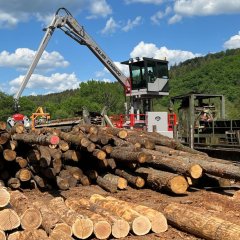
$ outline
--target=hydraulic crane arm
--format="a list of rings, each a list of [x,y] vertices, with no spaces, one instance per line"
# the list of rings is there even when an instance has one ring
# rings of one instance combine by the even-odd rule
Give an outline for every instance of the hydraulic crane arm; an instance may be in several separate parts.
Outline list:
[[[59,8],[56,13],[50,25],[46,28],[46,32],[40,44],[33,61],[28,70],[28,71],[23,80],[19,90],[14,97],[15,101],[15,110],[18,111],[18,102],[21,95],[27,84],[43,53],[55,29],[58,28],[62,30],[63,32],[82,45],[86,45],[103,64],[112,74],[124,87],[126,92],[131,92],[131,85],[129,80],[114,63],[93,39],[88,35],[83,26],[80,25],[67,9],[63,8]],[[59,14],[61,10],[66,13],[63,16]]]

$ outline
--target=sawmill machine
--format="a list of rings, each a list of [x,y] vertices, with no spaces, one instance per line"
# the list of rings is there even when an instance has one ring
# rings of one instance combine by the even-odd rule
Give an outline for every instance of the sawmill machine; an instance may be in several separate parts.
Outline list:
[[[67,35],[81,45],[87,46],[92,52],[103,64],[123,87],[125,92],[126,96],[130,97],[130,106],[125,109],[132,113],[144,113],[152,110],[152,102],[153,98],[164,96],[169,94],[168,85],[168,61],[149,58],[132,58],[122,63],[129,66],[130,77],[126,77],[123,73],[117,66],[101,48],[90,36],[86,31],[84,27],[80,25],[77,21],[66,8],[59,8],[56,13],[50,25],[44,29],[46,31],[33,60],[22,82],[19,90],[14,97],[15,103],[15,111],[18,112],[19,104],[19,99],[40,59],[48,43],[56,29],[60,29]],[[8,121],[12,126],[15,120],[13,115]]]

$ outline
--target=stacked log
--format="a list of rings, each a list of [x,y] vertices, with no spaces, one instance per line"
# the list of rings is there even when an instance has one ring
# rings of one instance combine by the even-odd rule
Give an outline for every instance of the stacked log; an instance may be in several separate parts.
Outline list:
[[[227,163],[221,160],[208,157],[206,154],[190,149],[173,140],[155,133],[149,133],[131,130],[110,128],[90,125],[80,125],[76,126],[69,132],[47,128],[27,133],[21,124],[17,125],[8,132],[3,123],[0,132],[1,153],[0,170],[0,179],[4,181],[5,185],[15,189],[37,187],[41,189],[49,189],[58,188],[61,190],[66,190],[80,184],[86,186],[92,184],[97,184],[107,191],[114,193],[114,192],[125,189],[129,186],[137,188],[148,187],[157,190],[166,190],[176,194],[181,194],[186,192],[188,187],[196,183],[206,173],[216,177],[240,180],[240,166]],[[93,170],[97,173],[97,177],[93,178],[86,173]]]

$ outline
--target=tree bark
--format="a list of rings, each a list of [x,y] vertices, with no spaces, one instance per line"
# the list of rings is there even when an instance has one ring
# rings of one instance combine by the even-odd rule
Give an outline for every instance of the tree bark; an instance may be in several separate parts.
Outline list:
[[[182,176],[171,173],[153,169],[151,168],[145,168],[141,167],[136,170],[136,173],[140,174],[145,180],[148,186],[149,186],[153,189],[159,190],[163,189],[167,190],[176,194],[184,194],[188,188],[188,184],[185,178]]]
[[[98,176],[96,180],[96,183],[102,188],[107,191],[111,193],[113,193],[117,192],[117,186],[113,184],[109,181],[99,176]]]
[[[126,179],[128,183],[132,184],[134,187],[141,188],[145,185],[145,183],[144,179],[139,176],[136,176],[132,175],[125,171],[124,170],[116,169],[115,172],[115,174],[122,177]]]
[[[109,181],[117,187],[117,188],[122,190],[127,188],[127,180],[125,178],[121,177],[108,173],[104,175],[103,178]]]
[[[170,224],[182,230],[190,233],[202,238],[207,239],[230,240],[228,239],[235,240],[240,240],[240,226],[217,217],[213,216],[208,211],[198,208],[194,208],[188,205],[187,206],[182,204],[172,203],[167,206],[164,210],[164,212]]]
[[[166,156],[156,151],[152,150],[143,149],[143,151],[147,153],[152,155],[152,159],[147,161],[148,164],[154,167],[162,170],[166,170],[171,172],[183,174],[189,176],[194,179],[197,179],[201,177],[203,172],[202,168],[199,164],[195,163],[192,163],[188,161],[184,158],[179,157],[179,158],[172,157],[168,156]]]

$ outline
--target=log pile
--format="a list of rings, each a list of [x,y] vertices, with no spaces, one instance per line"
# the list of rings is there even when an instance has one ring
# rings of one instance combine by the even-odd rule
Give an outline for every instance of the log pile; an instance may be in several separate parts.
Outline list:
[[[80,184],[86,186],[91,184],[95,184],[112,193],[117,191],[126,189],[129,185],[136,188],[148,187],[158,191],[167,191],[176,194],[184,194],[191,185],[202,184],[201,178],[207,174],[217,178],[240,179],[240,167],[223,160],[208,157],[206,154],[190,149],[171,139],[156,133],[150,133],[138,131],[103,127],[92,125],[77,125],[69,132],[65,132],[55,129],[45,128],[29,132],[26,132],[21,124],[17,124],[10,131],[1,123],[0,136],[0,178],[6,186],[14,189],[29,188],[36,187],[40,189],[55,189],[66,190]]]
[[[4,188],[0,188],[1,195],[0,226],[0,240],[13,239],[38,239],[47,240],[62,239],[66,240],[75,239],[88,239],[93,236],[98,239],[107,239],[111,236],[115,238],[126,238],[131,232],[138,236],[142,236],[148,234],[151,230],[155,233],[162,233],[168,230],[168,226],[165,216],[160,212],[145,206],[134,204],[110,197],[106,197],[96,194],[92,195],[90,199],[84,198],[70,197],[65,200],[61,197],[52,198],[49,203],[42,201],[37,201],[30,203],[26,195],[17,190],[9,192]]]

